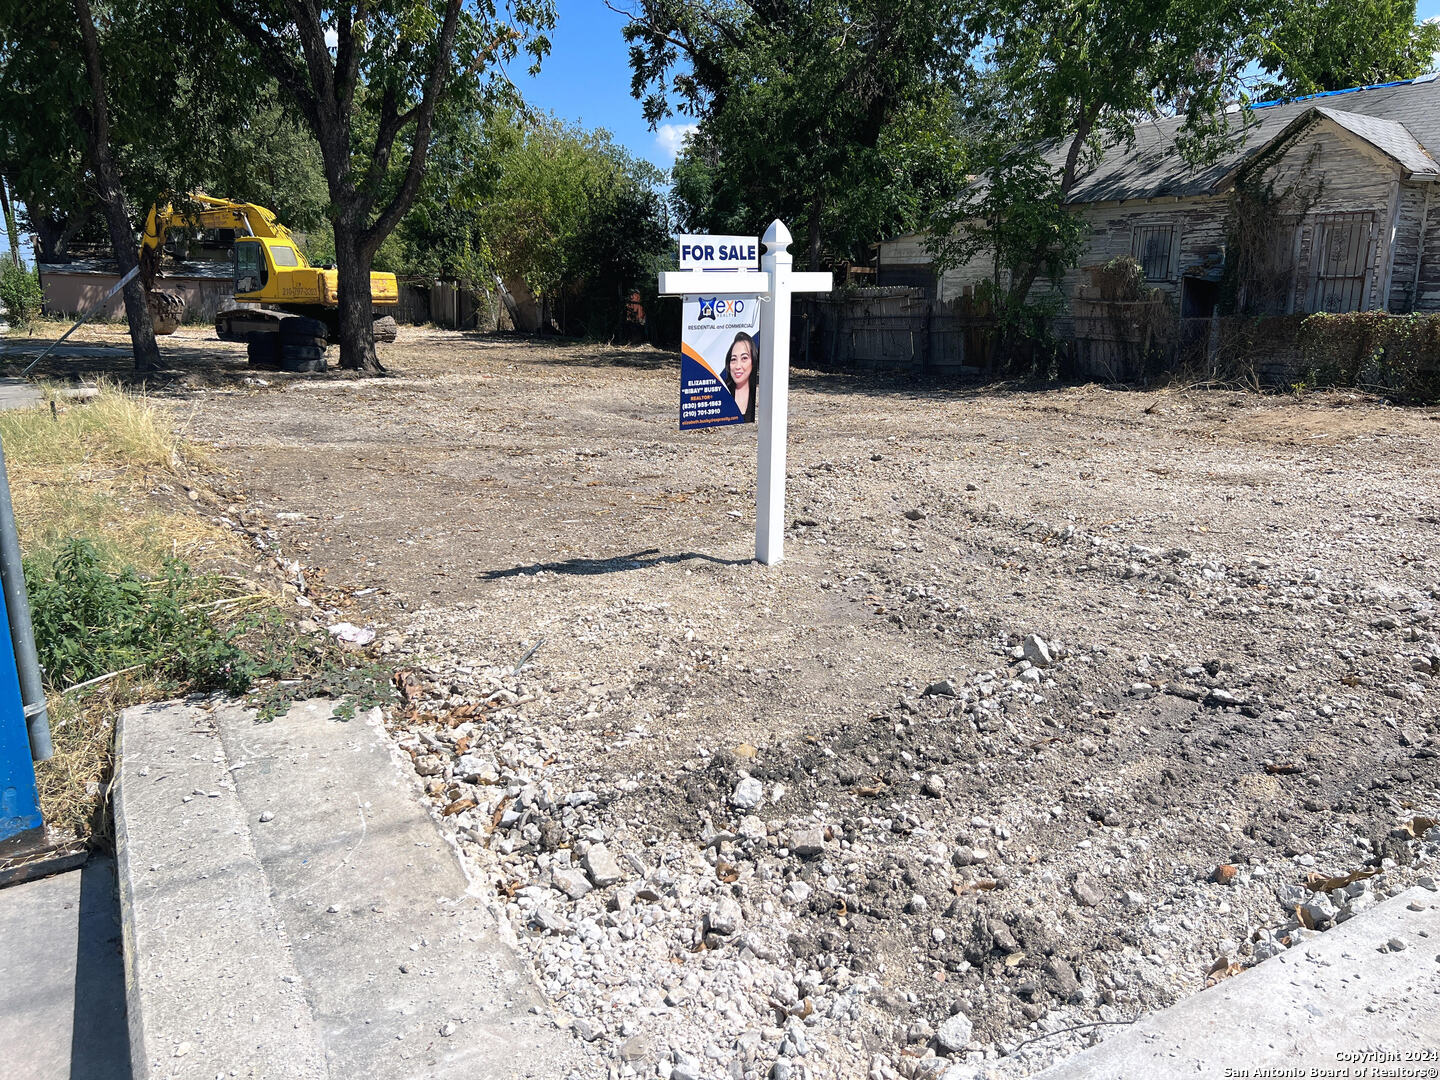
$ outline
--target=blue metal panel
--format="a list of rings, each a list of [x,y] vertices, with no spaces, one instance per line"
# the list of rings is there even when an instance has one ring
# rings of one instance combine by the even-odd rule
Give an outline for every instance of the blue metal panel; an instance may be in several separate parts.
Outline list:
[[[8,619],[2,594],[0,597],[0,841],[43,825],[38,803],[38,796]]]

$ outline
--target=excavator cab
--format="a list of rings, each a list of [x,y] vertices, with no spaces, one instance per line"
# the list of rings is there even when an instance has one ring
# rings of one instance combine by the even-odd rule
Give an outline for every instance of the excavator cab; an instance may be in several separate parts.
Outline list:
[[[262,244],[257,238],[237,238],[234,246],[235,256],[235,280],[234,291],[236,295],[260,292],[264,287],[268,278],[268,269]]]

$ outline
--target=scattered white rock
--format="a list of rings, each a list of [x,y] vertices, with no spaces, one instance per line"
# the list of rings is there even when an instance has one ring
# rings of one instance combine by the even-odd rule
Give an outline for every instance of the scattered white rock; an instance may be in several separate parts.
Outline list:
[[[745,811],[753,811],[761,805],[764,799],[764,793],[763,786],[759,780],[749,776],[745,776],[736,785],[731,797],[731,805],[738,809]]]

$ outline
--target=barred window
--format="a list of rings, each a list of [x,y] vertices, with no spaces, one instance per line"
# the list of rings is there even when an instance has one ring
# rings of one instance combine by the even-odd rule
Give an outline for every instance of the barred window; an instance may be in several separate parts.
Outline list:
[[[1146,281],[1163,281],[1172,279],[1171,266],[1175,235],[1174,225],[1146,225],[1133,228],[1132,255],[1142,265]]]
[[[1326,214],[1316,219],[1311,259],[1312,291],[1309,309],[1315,312],[1343,313],[1361,310],[1364,306],[1373,248],[1375,214],[1366,212]]]

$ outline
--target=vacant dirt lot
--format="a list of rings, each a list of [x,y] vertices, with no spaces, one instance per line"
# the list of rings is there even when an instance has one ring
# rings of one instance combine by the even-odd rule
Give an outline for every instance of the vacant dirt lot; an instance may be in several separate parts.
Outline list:
[[[388,379],[272,377],[247,385],[238,354],[196,339],[169,346],[213,356],[202,373],[169,387],[192,434],[213,444],[248,495],[246,519],[272,549],[356,593],[343,617],[379,630],[375,647],[411,673],[411,703],[392,722],[478,875],[494,887],[545,987],[603,1070],[650,1076],[835,1077],[1027,1072],[1135,1017],[1269,955],[1430,870],[1438,845],[1420,838],[1440,814],[1435,605],[1440,592],[1440,414],[1340,394],[1287,400],[1220,391],[941,389],[801,371],[793,379],[786,562],[753,565],[754,429],[677,432],[677,359],[661,353],[412,331],[384,352]],[[1383,873],[1327,895],[1301,886],[1363,868]]]

